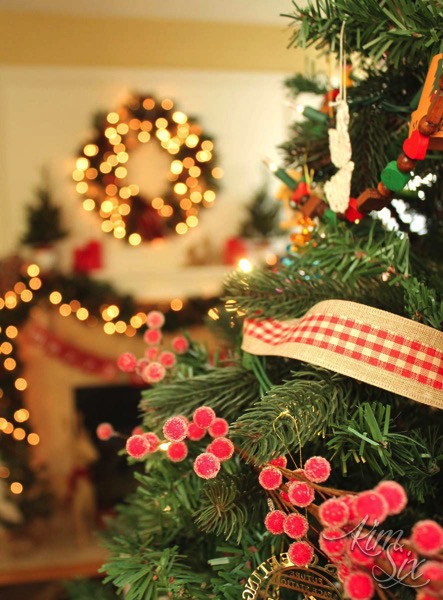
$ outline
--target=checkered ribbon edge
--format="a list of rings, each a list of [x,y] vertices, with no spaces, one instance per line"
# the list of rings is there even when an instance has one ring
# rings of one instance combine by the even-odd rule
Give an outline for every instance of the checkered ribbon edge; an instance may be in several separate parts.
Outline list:
[[[242,349],[250,353],[260,355],[278,355],[297,359],[317,365],[432,406],[443,409],[443,333],[415,322],[384,311],[347,301],[333,300],[322,302],[314,306],[301,318],[282,322],[270,319],[259,321],[250,319],[245,321]]]

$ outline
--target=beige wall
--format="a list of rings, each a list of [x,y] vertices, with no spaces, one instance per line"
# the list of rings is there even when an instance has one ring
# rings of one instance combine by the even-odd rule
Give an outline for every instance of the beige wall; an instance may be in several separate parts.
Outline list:
[[[2,34],[0,38],[0,61],[5,64],[14,65],[117,66],[276,71],[290,72],[303,69],[308,61],[319,61],[319,67],[324,62],[316,59],[313,52],[287,48],[291,31],[282,17],[282,27],[223,23],[211,23],[187,21],[147,21],[139,19],[99,18],[23,13],[0,11]]]

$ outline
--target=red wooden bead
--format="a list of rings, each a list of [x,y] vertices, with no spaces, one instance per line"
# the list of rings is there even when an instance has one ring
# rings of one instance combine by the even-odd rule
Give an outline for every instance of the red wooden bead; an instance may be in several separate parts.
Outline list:
[[[300,212],[304,215],[309,217],[322,216],[328,207],[328,205],[321,199],[316,196],[311,195],[304,204],[299,207]]]
[[[434,134],[437,130],[438,126],[429,122],[426,117],[427,116],[423,116],[420,120],[418,124],[418,131],[422,134],[426,136],[430,136]]]
[[[383,197],[377,190],[372,188],[368,188],[361,193],[357,199],[357,209],[362,213],[367,214],[373,211],[377,211],[389,205],[392,194],[391,190],[386,190],[390,193],[388,197]]]
[[[414,130],[409,138],[404,141],[403,148],[404,153],[410,158],[414,160],[422,160],[425,158],[429,143],[429,137],[422,134],[418,131]]]
[[[393,195],[392,191],[387,188],[383,182],[379,182],[377,186],[377,192],[379,193],[382,198],[391,199],[392,195]]]
[[[417,161],[411,159],[403,153],[402,153],[398,156],[397,161],[397,166],[400,171],[405,173],[408,172],[412,171],[415,166]]]
[[[357,205],[357,199],[351,197],[349,203],[348,207],[345,212],[345,216],[347,220],[353,223],[358,223],[363,217],[363,213],[358,210]]]
[[[443,117],[443,90],[439,90],[434,96],[430,106],[427,112],[426,117],[427,121],[433,124],[439,125]]]

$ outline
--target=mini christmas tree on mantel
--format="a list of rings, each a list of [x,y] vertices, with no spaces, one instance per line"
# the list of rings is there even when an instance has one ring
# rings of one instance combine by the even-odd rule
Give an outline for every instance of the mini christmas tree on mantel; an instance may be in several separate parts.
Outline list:
[[[441,153],[415,152],[408,143],[398,164],[379,180],[386,164],[396,160],[399,150],[393,138],[416,139],[428,149],[442,133],[443,79],[438,70],[436,86],[418,126],[409,136],[406,125],[411,102],[425,78],[433,57],[438,55],[443,19],[442,4],[436,1],[388,0],[319,0],[300,10],[294,1],[296,42],[347,53],[359,52],[368,63],[366,86],[377,90],[355,105],[367,126],[358,137],[353,137],[357,121],[350,120],[355,178],[350,196],[339,211],[323,192],[322,182],[294,198],[299,209],[320,220],[308,244],[290,251],[273,270],[234,271],[226,283],[226,306],[235,319],[243,321],[242,348],[223,365],[215,365],[193,347],[182,349],[188,365],[173,368],[165,378],[154,352],[144,365],[126,357],[121,366],[163,375],[141,398],[142,428],[125,441],[130,460],[144,461],[145,472],[137,475],[139,487],[121,508],[109,534],[110,558],[102,570],[126,600],[146,600],[161,598],[249,600],[339,599],[430,600],[443,597],[443,531],[441,518],[443,437],[443,333],[442,268],[433,255],[434,234],[441,229]],[[380,221],[364,214],[390,205],[411,176],[412,167],[415,174],[432,174],[421,185],[420,201],[429,226],[413,250],[407,233],[386,230]],[[330,156],[316,157],[319,164],[331,164]],[[157,335],[147,334],[146,341],[155,347]],[[295,138],[291,152],[304,142]],[[393,93],[399,94],[397,104],[390,101]]]
[[[28,245],[33,247],[42,248],[50,247],[56,242],[66,237],[68,231],[61,225],[61,209],[53,203],[52,195],[49,186],[48,176],[44,172],[43,183],[36,189],[36,201],[26,206],[27,226],[25,231],[21,239],[22,244]]]

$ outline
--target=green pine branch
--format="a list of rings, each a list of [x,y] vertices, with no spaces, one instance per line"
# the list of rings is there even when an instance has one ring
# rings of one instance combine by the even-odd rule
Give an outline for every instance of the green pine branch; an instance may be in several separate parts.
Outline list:
[[[441,485],[438,478],[443,457],[443,436],[433,427],[411,430],[407,424],[397,423],[398,413],[391,411],[391,405],[377,402],[363,402],[356,407],[344,424],[333,426],[333,435],[327,442],[327,446],[340,461],[345,475],[348,471],[349,463],[362,462],[370,469],[373,478],[395,479],[404,482],[410,496],[422,502],[436,495],[437,490]],[[404,405],[406,400],[401,399]]]
[[[424,2],[417,2],[413,0],[329,0],[309,0],[306,9],[293,0],[293,13],[282,15],[291,19],[294,28],[289,45],[305,47],[313,46],[319,50],[328,51],[338,54],[339,48],[339,36],[343,21],[346,20],[346,49],[347,53],[358,52],[369,57],[375,62],[383,58],[397,67],[406,59],[412,64],[428,64],[432,56],[439,52],[443,19],[443,9],[439,0],[428,0]]]
[[[142,399],[140,406],[144,414],[144,424],[149,429],[161,428],[165,420],[173,415],[180,414],[191,418],[194,410],[200,406],[205,405],[212,407],[219,415],[229,421],[233,420],[237,416],[238,412],[252,403],[259,395],[259,384],[251,372],[238,365],[215,369],[206,375],[202,375],[189,379],[179,380],[163,385],[159,385],[143,392]],[[150,409],[155,407],[155,411]]]

